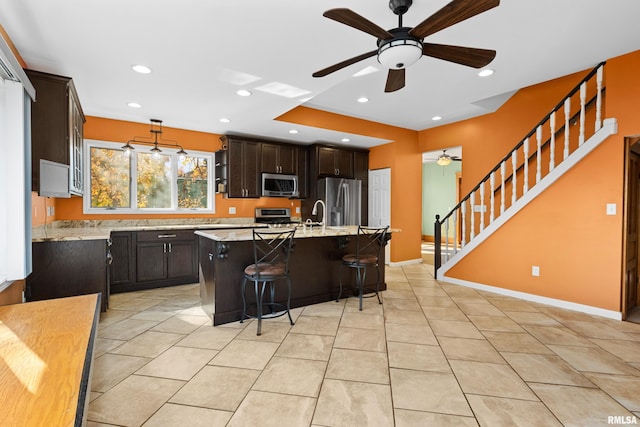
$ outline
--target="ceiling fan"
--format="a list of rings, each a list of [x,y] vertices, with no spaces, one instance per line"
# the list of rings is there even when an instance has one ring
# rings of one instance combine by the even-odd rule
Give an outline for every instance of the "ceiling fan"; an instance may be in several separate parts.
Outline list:
[[[443,149],[443,150],[442,154],[438,157],[436,163],[441,166],[445,166],[449,165],[452,161],[462,161],[461,157],[455,156],[451,156],[446,153],[446,149]]]
[[[501,0],[453,0],[442,8],[413,28],[403,27],[402,18],[412,4],[412,0],[389,0],[389,7],[398,17],[398,27],[387,31],[358,14],[346,8],[327,9],[323,16],[377,37],[378,48],[341,62],[313,73],[313,77],[322,77],[353,64],[376,55],[379,62],[389,69],[384,92],[393,92],[405,87],[405,69],[424,55],[476,68],[484,67],[494,59],[496,54],[494,50],[428,43],[422,42],[425,37],[498,6]]]

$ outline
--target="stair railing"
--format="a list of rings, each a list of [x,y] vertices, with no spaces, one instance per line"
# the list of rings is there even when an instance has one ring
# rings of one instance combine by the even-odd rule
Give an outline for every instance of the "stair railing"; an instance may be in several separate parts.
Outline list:
[[[435,245],[434,258],[435,275],[442,264],[446,262],[468,244],[489,225],[503,214],[557,166],[568,159],[571,154],[602,127],[602,102],[605,91],[603,85],[604,61],[593,69],[529,133],[447,214],[441,220],[440,215],[436,215],[434,234]],[[564,120],[561,126],[557,127],[556,119],[558,115]],[[577,133],[571,131],[571,127],[579,125]],[[587,128],[587,122],[593,123],[593,127]],[[532,139],[535,145],[531,147]]]

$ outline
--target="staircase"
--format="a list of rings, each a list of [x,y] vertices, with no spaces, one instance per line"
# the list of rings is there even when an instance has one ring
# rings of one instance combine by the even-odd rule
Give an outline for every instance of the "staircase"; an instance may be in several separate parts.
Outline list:
[[[435,228],[435,278],[442,279],[447,271],[563,175],[609,136],[617,132],[617,124],[614,118],[603,120],[602,102],[606,89],[603,85],[604,62],[597,66],[547,115],[444,217],[436,215]]]

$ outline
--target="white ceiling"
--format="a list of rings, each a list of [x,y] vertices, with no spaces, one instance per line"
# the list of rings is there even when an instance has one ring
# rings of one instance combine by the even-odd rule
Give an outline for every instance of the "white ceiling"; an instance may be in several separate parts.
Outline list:
[[[636,20],[640,14],[640,0],[502,0],[498,7],[426,38],[429,42],[495,49],[498,54],[489,67],[497,71],[489,78],[479,78],[475,69],[424,57],[406,71],[406,87],[394,93],[384,93],[385,69],[358,78],[352,75],[368,66],[381,68],[374,57],[322,78],[312,78],[312,72],[376,48],[375,37],[321,16],[326,9],[347,7],[386,29],[397,27],[397,17],[389,9],[387,0],[66,0],[0,0],[0,20],[29,68],[73,77],[86,115],[147,123],[151,117],[163,120],[165,126],[223,134],[245,134],[308,143],[320,141],[340,144],[341,137],[350,137],[349,145],[369,147],[386,142],[366,135],[355,135],[275,121],[276,117],[300,105],[415,130],[421,130],[494,111],[519,88],[589,68],[606,59],[640,49]],[[404,26],[414,26],[449,2],[445,0],[416,0],[404,19]],[[276,82],[307,90],[310,94],[289,98],[262,92],[255,88]],[[146,64],[154,72],[143,76],[130,70],[133,64]],[[253,97],[239,97],[235,92],[242,87],[253,91]],[[126,106],[131,100],[143,104],[140,110]],[[370,98],[367,104],[355,102],[360,95]],[[440,114],[444,119],[435,123],[430,118]],[[294,136],[287,132],[294,127],[300,132]],[[231,119],[227,125],[218,121],[223,117]]]

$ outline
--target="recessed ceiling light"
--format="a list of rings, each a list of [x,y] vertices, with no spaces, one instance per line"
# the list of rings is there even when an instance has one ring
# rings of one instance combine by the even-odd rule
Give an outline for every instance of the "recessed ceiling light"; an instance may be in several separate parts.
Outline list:
[[[251,95],[252,94],[249,90],[243,89],[239,90],[236,93],[240,96],[246,97]]]
[[[442,117],[440,116],[433,116],[432,119],[434,121],[438,121],[442,119]]]
[[[494,70],[490,69],[483,69],[485,70],[481,70],[478,74],[478,76],[482,77],[486,77],[492,75],[494,72]]]
[[[138,103],[134,102],[131,102],[127,103],[127,105],[132,108],[136,108],[137,109],[142,108],[142,105]]]
[[[341,141],[344,142],[350,142],[350,139],[348,138],[342,138]]]
[[[226,118],[221,118],[218,120],[222,123],[230,123],[230,119]]]
[[[147,74],[151,73],[151,69],[149,67],[142,65],[135,65],[131,68],[135,71],[142,74]]]
[[[365,103],[369,101],[369,99],[365,97],[361,97],[356,100],[360,103]]]
[[[289,133],[292,134],[297,134],[298,132],[298,130],[294,129],[289,130]]]

